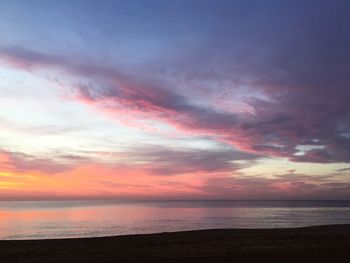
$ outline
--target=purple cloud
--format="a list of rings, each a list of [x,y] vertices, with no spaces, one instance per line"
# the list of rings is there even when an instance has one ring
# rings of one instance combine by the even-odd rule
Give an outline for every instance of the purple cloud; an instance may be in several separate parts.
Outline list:
[[[253,176],[245,176],[238,174],[231,178],[223,177],[211,178],[207,180],[202,189],[208,196],[218,198],[228,198],[269,199],[293,199],[297,198],[303,200],[310,200],[323,198],[324,199],[338,199],[348,200],[350,197],[350,183],[335,182],[332,180],[332,176],[308,176],[301,174],[296,174],[283,174],[275,176],[272,178],[265,178]]]
[[[17,152],[12,152],[0,150],[0,157],[3,156],[5,160],[1,160],[0,167],[1,170],[9,171],[22,172],[30,172],[37,171],[49,174],[53,174],[67,171],[73,169],[73,166],[66,164],[57,162],[51,159],[39,158],[25,154]]]
[[[147,78],[136,72],[124,72],[118,67],[80,59],[36,52],[19,48],[1,48],[0,53],[1,62],[26,70],[57,69],[85,79],[85,83],[79,83],[74,89],[75,95],[81,100],[115,115],[128,114],[140,115],[144,118],[152,118],[168,123],[182,131],[207,135],[214,139],[233,145],[240,150],[259,155],[286,157],[293,161],[302,162],[350,162],[350,109],[348,101],[350,97],[349,59],[348,4],[343,2],[336,5],[325,2],[316,5],[313,3],[289,2],[281,4],[274,4],[272,8],[266,8],[265,4],[257,3],[240,11],[247,12],[247,16],[233,17],[220,10],[221,18],[213,24],[216,30],[205,32],[211,40],[186,56],[174,61],[168,60],[158,66],[150,65],[150,69],[145,69]],[[234,94],[239,86],[246,87],[242,101],[251,108],[251,112],[233,112],[226,107],[207,102],[218,94]],[[184,80],[179,87],[159,77],[159,67],[163,67],[174,78],[180,77]],[[197,81],[199,85],[191,90],[192,84]],[[229,83],[229,86],[222,87],[221,82]],[[301,152],[297,148],[301,146],[307,149]],[[179,50],[175,48],[174,52],[178,54]],[[228,26],[236,23],[237,27]],[[194,98],[193,94],[201,94]]]

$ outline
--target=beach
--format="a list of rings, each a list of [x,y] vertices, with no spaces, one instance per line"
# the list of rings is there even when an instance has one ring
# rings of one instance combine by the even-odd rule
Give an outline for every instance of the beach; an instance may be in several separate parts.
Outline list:
[[[350,225],[330,225],[328,226],[320,226],[296,228],[270,229],[226,229],[204,230],[150,234],[117,236],[109,237],[65,239],[27,240],[0,240],[0,257],[2,263],[13,262],[96,262],[100,263],[107,262],[280,262],[350,262]]]

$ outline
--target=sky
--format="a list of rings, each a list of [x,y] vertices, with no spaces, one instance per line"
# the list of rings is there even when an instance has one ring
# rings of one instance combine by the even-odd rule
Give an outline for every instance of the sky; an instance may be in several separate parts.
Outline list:
[[[50,1],[0,0],[0,200],[83,199],[119,198],[126,199],[350,199],[350,1],[296,0],[290,1],[154,0],[106,1],[74,0]]]

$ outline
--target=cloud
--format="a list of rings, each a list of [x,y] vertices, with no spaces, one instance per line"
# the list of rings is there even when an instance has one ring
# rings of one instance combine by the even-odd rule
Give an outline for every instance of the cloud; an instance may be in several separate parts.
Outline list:
[[[216,149],[204,150],[178,147],[174,149],[164,147],[147,145],[133,150],[131,148],[128,152],[124,153],[132,166],[137,166],[138,163],[152,174],[157,175],[170,175],[193,174],[232,174],[237,170],[248,164],[251,165],[259,156],[230,149],[220,147]],[[236,161],[248,161],[244,164],[240,163]]]
[[[348,132],[349,109],[343,104],[340,98],[338,106],[326,100],[320,101],[323,96],[322,92],[317,97],[319,103],[315,104],[313,97],[301,97],[299,94],[304,92],[290,90],[282,95],[272,96],[273,101],[253,100],[250,105],[254,108],[254,113],[237,114],[205,106],[196,105],[183,95],[175,92],[169,88],[146,83],[140,84],[135,80],[122,74],[114,74],[112,69],[101,70],[98,66],[95,71],[92,65],[88,67],[68,64],[67,66],[60,58],[54,65],[53,59],[43,59],[41,55],[25,55],[25,50],[11,55],[17,60],[25,61],[29,58],[33,65],[36,61],[32,58],[41,57],[37,65],[44,68],[43,61],[49,61],[44,67],[59,66],[74,74],[78,73],[89,79],[88,72],[94,72],[95,78],[101,72],[100,78],[104,78],[102,82],[88,86],[77,86],[75,91],[79,99],[101,108],[115,115],[127,113],[138,114],[166,122],[183,131],[195,133],[205,134],[234,145],[238,148],[253,153],[288,157],[295,161],[324,162],[344,162],[349,161],[350,154],[348,146],[350,142],[349,138],[340,135]],[[311,151],[299,156],[295,156],[295,147],[306,144],[321,145],[325,148]]]
[[[7,172],[40,172],[48,174],[54,174],[64,172],[73,169],[72,165],[65,164],[63,163],[59,163],[51,159],[39,158],[25,154],[17,152],[11,152],[0,150],[0,170]]]
[[[77,165],[85,165],[92,163],[102,165],[118,171],[127,169],[132,170],[138,169],[148,174],[156,176],[173,176],[187,174],[225,174],[229,175],[234,173],[236,170],[241,169],[254,164],[257,159],[261,156],[243,152],[219,145],[214,148],[208,149],[199,149],[187,147],[168,147],[157,145],[143,144],[136,147],[131,147],[127,149],[110,152],[102,153],[102,158],[96,158],[101,152],[89,152],[90,156],[87,158],[84,152],[73,155],[58,155],[57,157],[66,162],[73,162]]]
[[[235,199],[239,198],[258,199],[300,199],[305,200],[322,199],[341,199],[348,200],[350,196],[349,194],[350,184],[349,182],[335,182],[333,176],[308,176],[301,174],[296,174],[283,174],[275,176],[271,178],[264,178],[256,176],[246,176],[238,174],[230,178],[226,177],[210,178],[206,181],[202,187],[202,190],[211,197],[220,198],[231,198]]]
[[[286,157],[295,162],[350,162],[350,109],[348,101],[350,94],[350,79],[348,75],[349,62],[348,3],[331,4],[326,1],[315,3],[288,2],[282,3],[277,2],[267,3],[252,3],[239,10],[245,14],[232,19],[228,11],[214,9],[222,16],[215,16],[215,21],[208,20],[212,26],[210,30],[201,33],[206,34],[211,41],[198,45],[198,50],[186,53],[186,58],[172,61],[170,57],[159,65],[149,65],[148,76],[134,72],[124,72],[121,66],[104,65],[93,61],[38,52],[19,48],[8,47],[0,49],[0,61],[23,70],[62,70],[85,80],[74,86],[73,91],[77,99],[107,113],[117,118],[122,115],[134,118],[157,120],[171,125],[181,131],[201,135],[207,135],[216,140],[230,144],[243,151],[259,155]],[[253,110],[249,112],[238,113],[220,105],[209,103],[215,94],[231,96],[241,86],[245,87],[242,100]],[[184,79],[180,86],[174,86],[174,82],[164,80],[155,69],[164,66],[169,75]],[[296,147],[309,145],[318,147],[299,152]],[[224,9],[230,10],[234,7],[227,4]],[[180,54],[175,44],[174,53]],[[203,91],[196,93],[194,86]],[[203,97],[194,97],[199,94]],[[223,86],[222,82],[229,84]]]
[[[348,168],[337,169],[337,172],[343,172],[350,171],[350,167]]]

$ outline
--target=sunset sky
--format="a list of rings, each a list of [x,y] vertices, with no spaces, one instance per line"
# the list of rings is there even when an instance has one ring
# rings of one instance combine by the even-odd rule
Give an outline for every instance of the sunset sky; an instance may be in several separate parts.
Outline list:
[[[134,1],[40,1],[0,0],[0,199],[122,198],[145,199],[350,199],[350,1],[222,1],[218,0]]]

